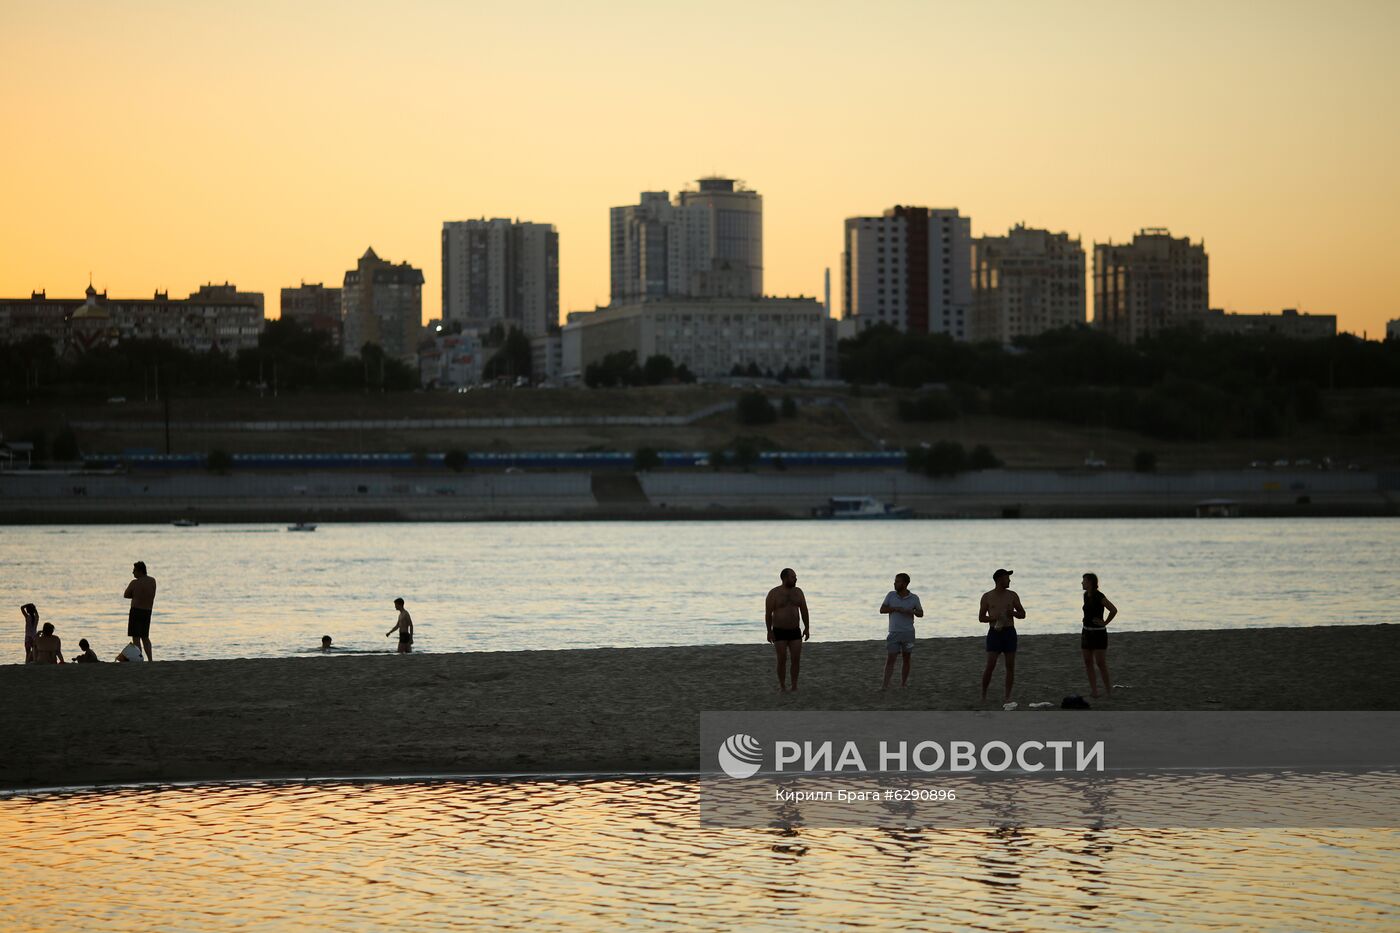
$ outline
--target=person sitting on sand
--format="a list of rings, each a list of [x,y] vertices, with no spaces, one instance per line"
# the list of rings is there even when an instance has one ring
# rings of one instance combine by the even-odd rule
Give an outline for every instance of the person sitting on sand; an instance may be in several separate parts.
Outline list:
[[[993,575],[995,588],[982,595],[979,607],[979,621],[989,626],[986,638],[987,661],[981,683],[981,698],[985,703],[987,690],[1000,655],[1005,655],[1005,678],[1004,709],[1015,709],[1016,705],[1011,699],[1014,677],[1017,634],[1014,623],[1016,619],[1024,619],[1026,614],[1017,594],[1008,588],[1013,571],[998,568]]]
[[[25,664],[34,663],[34,644],[37,637],[39,614],[36,606],[32,603],[27,603],[20,607],[24,621],[24,634]]]
[[[902,655],[901,688],[907,687],[911,668],[911,659],[915,638],[915,617],[923,618],[924,613],[919,597],[907,589],[911,578],[905,573],[898,573],[894,580],[894,589],[887,594],[879,611],[889,616],[886,644],[887,651],[882,690],[888,690],[893,673],[896,655]]]
[[[411,653],[413,640],[413,623],[410,615],[405,608],[404,600],[400,597],[395,599],[394,604],[399,614],[395,626],[386,633],[386,638],[396,631],[399,633],[398,648],[398,653]]]
[[[91,648],[87,639],[83,638],[79,642],[81,653],[73,659],[73,663],[100,663],[100,659]]]
[[[126,663],[133,662],[144,662],[145,658],[138,637],[133,637],[130,643],[123,648],[113,660]]]
[[[798,688],[802,642],[810,639],[810,616],[803,591],[796,586],[796,573],[790,568],[784,568],[780,574],[781,584],[768,592],[765,602],[765,620],[768,641],[775,646],[777,676],[780,693],[788,690],[785,679],[788,659],[791,655],[791,691],[795,692]],[[799,630],[799,618],[802,626]]]
[[[36,636],[34,649],[35,663],[42,664],[60,664],[65,663],[62,655],[60,638],[54,634],[54,625],[50,623],[44,623],[41,632]]]
[[[1117,609],[1098,588],[1098,579],[1095,573],[1085,573],[1082,578],[1082,586],[1084,593],[1081,647],[1084,664],[1091,688],[1091,697],[1099,697],[1095,668],[1101,673],[1106,693],[1111,693],[1111,682],[1106,660],[1107,636],[1106,626],[1117,616]],[[1105,609],[1109,613],[1105,619]]]

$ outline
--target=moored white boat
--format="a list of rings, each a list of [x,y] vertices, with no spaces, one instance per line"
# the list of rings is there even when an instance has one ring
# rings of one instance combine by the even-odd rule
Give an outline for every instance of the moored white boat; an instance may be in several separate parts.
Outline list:
[[[913,511],[910,507],[895,506],[870,496],[833,496],[828,500],[828,504],[814,510],[814,515],[819,518],[879,520],[884,519],[904,519],[913,517]]]

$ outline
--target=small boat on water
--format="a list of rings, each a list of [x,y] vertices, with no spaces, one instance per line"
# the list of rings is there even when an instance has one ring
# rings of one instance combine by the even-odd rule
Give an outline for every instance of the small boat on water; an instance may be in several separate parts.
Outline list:
[[[1226,517],[1239,517],[1241,513],[1239,504],[1235,500],[1225,499],[1208,499],[1197,502],[1195,511],[1196,517],[1207,517],[1211,518]]]
[[[314,532],[317,527],[316,523],[298,522],[294,524],[287,526],[287,531],[292,532]]]
[[[192,519],[182,519],[172,522],[173,526],[180,528],[199,527],[199,522]]]
[[[914,515],[910,507],[895,506],[870,496],[833,496],[828,500],[828,504],[814,509],[814,516],[819,518],[865,520],[907,519]]]

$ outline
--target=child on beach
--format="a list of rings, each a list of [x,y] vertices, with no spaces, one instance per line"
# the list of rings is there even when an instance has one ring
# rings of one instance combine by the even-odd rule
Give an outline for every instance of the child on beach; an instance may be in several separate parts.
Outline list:
[[[83,638],[79,642],[81,653],[73,659],[73,663],[100,663],[100,659],[91,648],[87,639]]]
[[[24,621],[24,635],[25,663],[35,663],[34,646],[37,635],[39,616],[37,608],[34,603],[27,603],[20,607]]]

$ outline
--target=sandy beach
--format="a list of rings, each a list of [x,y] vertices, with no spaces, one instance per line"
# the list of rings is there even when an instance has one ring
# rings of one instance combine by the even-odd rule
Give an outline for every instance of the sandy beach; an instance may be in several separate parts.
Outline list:
[[[452,773],[694,770],[698,764],[698,716],[702,710],[1000,709],[1000,668],[985,705],[977,697],[984,656],[981,638],[920,639],[910,689],[879,692],[884,641],[807,643],[800,693],[777,694],[768,644],[414,655],[297,656],[284,659],[188,661],[133,665],[0,666],[0,701],[9,712],[0,726],[0,788],[162,781]],[[1108,657],[1116,682],[1128,685],[1094,707],[1119,710],[1400,709],[1400,625],[1113,633]],[[1015,694],[1023,709],[1006,715],[1063,715],[1025,710],[1028,703],[1088,692],[1076,634],[1022,635]]]

